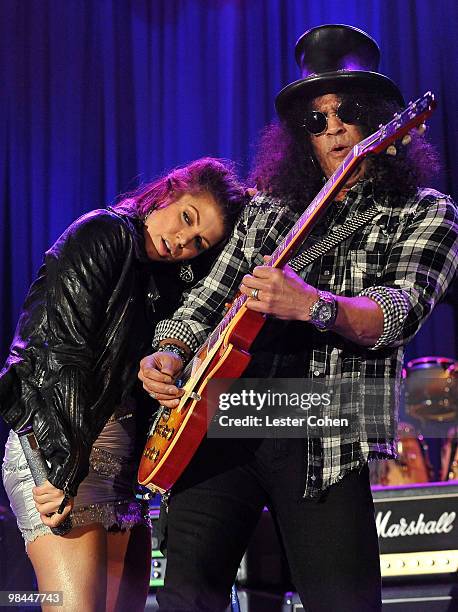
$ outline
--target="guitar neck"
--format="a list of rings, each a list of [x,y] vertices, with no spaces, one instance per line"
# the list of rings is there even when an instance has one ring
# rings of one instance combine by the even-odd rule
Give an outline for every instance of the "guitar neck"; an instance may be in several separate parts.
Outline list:
[[[348,154],[342,163],[328,180],[298,220],[285,238],[272,254],[269,264],[272,267],[281,267],[291,258],[310,233],[312,228],[327,209],[353,172],[362,161],[362,157],[359,153],[356,145]]]
[[[282,267],[295,253],[310,233],[312,228],[323,214],[362,161],[368,154],[377,154],[385,150],[388,145],[408,133],[410,129],[419,125],[432,113],[436,105],[433,94],[429,92],[411,104],[400,113],[396,113],[390,122],[385,125],[381,125],[378,130],[354,146],[289,232],[285,238],[275,250],[266,265],[277,268]],[[243,308],[247,298],[246,294],[242,294],[237,297],[224,317],[199,350],[196,359],[202,351],[211,349],[216,343],[239,311]]]

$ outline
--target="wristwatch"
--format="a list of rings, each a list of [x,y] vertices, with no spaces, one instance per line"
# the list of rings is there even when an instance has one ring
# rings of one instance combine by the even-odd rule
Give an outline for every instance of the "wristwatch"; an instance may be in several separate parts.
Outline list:
[[[311,305],[310,310],[310,322],[320,331],[328,331],[333,325],[337,316],[337,301],[334,295],[328,292],[317,290],[318,300]]]

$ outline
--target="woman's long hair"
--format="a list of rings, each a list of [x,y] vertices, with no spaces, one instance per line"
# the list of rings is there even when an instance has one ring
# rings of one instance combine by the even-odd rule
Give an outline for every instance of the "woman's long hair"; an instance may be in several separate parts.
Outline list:
[[[250,183],[279,197],[288,198],[291,207],[301,211],[316,195],[323,185],[323,174],[313,155],[310,137],[304,127],[299,127],[304,109],[303,105],[292,110],[293,121],[288,125],[276,121],[266,127],[262,133],[250,177]],[[384,153],[368,157],[366,177],[375,179],[375,187],[379,193],[407,196],[414,192],[418,187],[426,185],[439,168],[438,157],[435,148],[414,130],[411,143],[406,147],[396,143],[397,154],[394,158]],[[361,125],[364,137],[376,131],[379,125],[388,122],[395,112],[402,110],[396,102],[380,99],[375,94],[355,93],[338,95],[342,101],[350,98],[358,101],[365,110]]]
[[[154,182],[146,184],[128,196],[124,196],[114,208],[121,212],[126,212],[144,218],[153,210],[166,206],[179,198],[186,193],[195,195],[203,193],[210,193],[217,203],[223,216],[223,222],[226,234],[229,233],[246,200],[245,189],[238,179],[232,162],[209,157],[203,157],[184,166],[175,168]]]

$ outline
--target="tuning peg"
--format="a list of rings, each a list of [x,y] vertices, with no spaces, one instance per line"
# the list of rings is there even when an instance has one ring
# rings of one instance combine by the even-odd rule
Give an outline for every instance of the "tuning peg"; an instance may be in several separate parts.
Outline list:
[[[417,131],[419,135],[423,135],[425,133],[426,129],[426,125],[423,123],[417,127]]]
[[[394,145],[390,145],[386,150],[386,153],[391,156],[396,156],[397,152],[396,148]]]
[[[407,145],[411,142],[412,139],[410,135],[408,134],[406,134],[402,139],[402,145],[406,146]]]

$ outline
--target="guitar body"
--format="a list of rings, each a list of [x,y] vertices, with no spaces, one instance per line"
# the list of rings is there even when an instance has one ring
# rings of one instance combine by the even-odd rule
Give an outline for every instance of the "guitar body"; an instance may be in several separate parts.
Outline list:
[[[170,489],[183,472],[206,434],[209,422],[216,412],[216,406],[210,401],[208,385],[211,379],[233,379],[240,377],[248,365],[251,358],[248,350],[265,323],[265,315],[247,309],[245,304],[247,297],[242,294],[237,296],[222,320],[184,371],[184,394],[178,407],[172,410],[163,407],[152,428],[139,466],[138,479],[140,484],[162,493]],[[435,106],[434,96],[428,91],[422,98],[412,103],[401,113],[396,113],[391,121],[356,145],[320,191],[282,242],[272,254],[267,265],[281,269],[298,249],[339,191],[361,162],[367,155],[381,153],[393,142],[408,134],[409,130],[421,124],[432,112]],[[219,388],[223,391],[230,387],[231,381],[227,380],[227,387],[221,382]]]
[[[265,322],[264,316],[244,308],[239,320],[234,322],[234,327],[228,329],[216,353],[209,360],[206,352],[198,356],[202,363],[183,387],[187,391],[176,409],[164,409],[154,424],[147,441],[139,467],[138,480],[140,484],[156,492],[164,493],[175,483],[191,460],[207,431],[209,422],[216,411],[216,406],[209,401],[208,384],[213,379],[227,379],[227,386],[222,381],[218,387],[223,391],[230,387],[231,379],[237,379],[242,375],[251,360],[251,356],[247,350]]]

